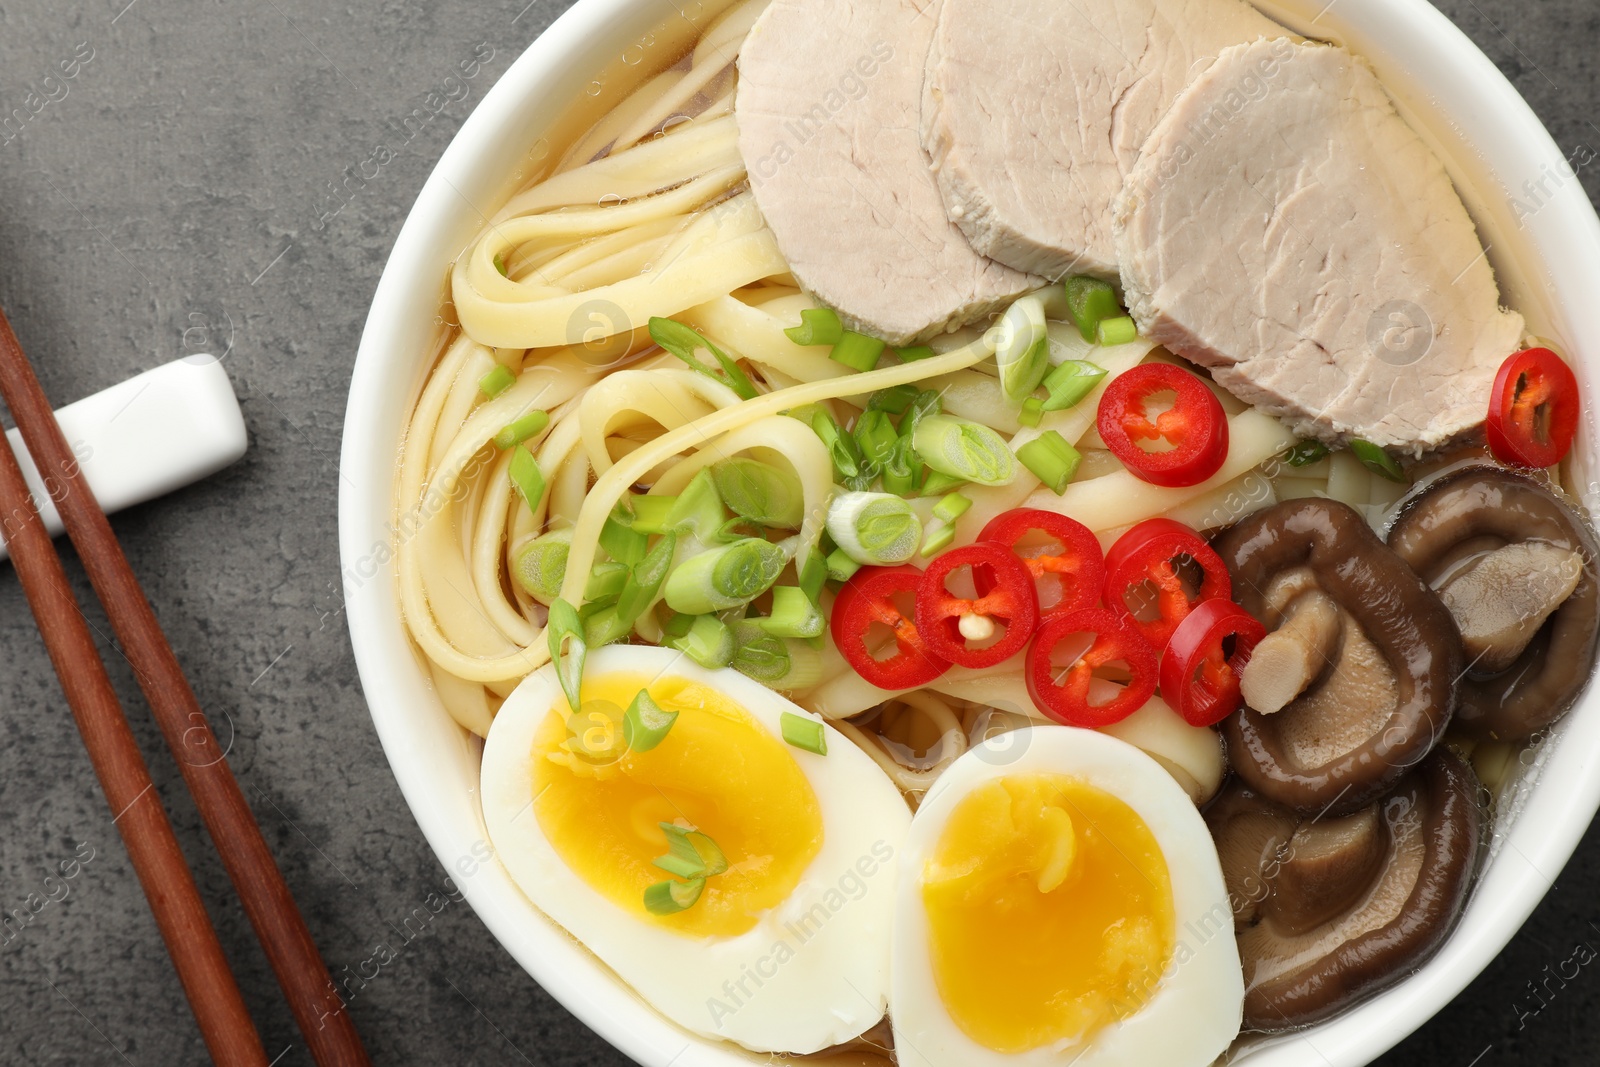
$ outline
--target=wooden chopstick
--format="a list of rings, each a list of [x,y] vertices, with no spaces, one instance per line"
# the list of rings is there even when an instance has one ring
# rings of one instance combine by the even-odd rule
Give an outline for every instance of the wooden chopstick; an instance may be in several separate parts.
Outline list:
[[[202,710],[107,519],[83,478],[73,453],[4,313],[0,310],[0,391],[38,468],[182,774],[316,1063],[322,1067],[360,1067],[370,1061],[290,892]]]
[[[265,1067],[267,1058],[215,932],[89,630],[6,437],[0,433],[0,524],[23,588],[103,790],[211,1056],[217,1064]]]

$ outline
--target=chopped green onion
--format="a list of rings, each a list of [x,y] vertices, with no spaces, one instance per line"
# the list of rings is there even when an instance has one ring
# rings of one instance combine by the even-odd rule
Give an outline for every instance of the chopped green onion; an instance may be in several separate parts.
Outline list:
[[[1079,360],[1067,360],[1060,364],[1046,376],[1043,384],[1049,395],[1042,405],[1042,410],[1047,412],[1072,408],[1082,401],[1106,375],[1107,371],[1091,362]]]
[[[854,560],[841,548],[837,548],[827,556],[826,561],[828,575],[831,579],[839,581],[846,581],[860,569],[861,565]]]
[[[626,744],[633,751],[642,753],[652,750],[666,737],[679,715],[679,711],[662,709],[650,696],[647,690],[640,690],[625,712],[623,720],[623,731]]]
[[[584,592],[585,601],[593,601],[620,594],[631,570],[628,565],[612,561],[598,563],[594,566]]]
[[[668,617],[662,625],[663,636],[669,639],[682,638],[688,633],[696,617],[687,614],[672,612],[668,609]]]
[[[842,482],[861,476],[861,459],[854,438],[844,432],[830,414],[819,408],[811,414],[810,424],[813,430],[828,448],[837,479]]]
[[[668,517],[669,528],[677,530],[687,529],[694,537],[704,543],[713,542],[725,521],[726,513],[710,469],[701,469],[679,495]]]
[[[754,620],[765,632],[779,637],[808,638],[819,636],[825,628],[826,620],[812,598],[798,586],[775,586],[772,591],[772,609],[768,618]]]
[[[954,538],[955,530],[953,524],[943,524],[930,529],[919,550],[919,554],[925,558],[931,556],[949,546]]]
[[[801,525],[804,512],[803,489],[799,481],[791,471],[752,459],[736,457],[715,464],[711,469],[716,489],[725,505],[738,515],[761,526],[795,529]]]
[[[1137,339],[1137,329],[1131,317],[1124,315],[1100,320],[1096,328],[1096,344],[1106,347],[1128,344]]]
[[[887,565],[903,563],[914,555],[922,534],[921,521],[906,499],[889,493],[845,492],[835,494],[830,502],[826,522],[827,533],[848,557],[860,564]]]
[[[804,591],[813,604],[818,604],[822,587],[828,576],[828,568],[824,556],[819,551],[813,551],[809,556],[805,565],[799,573],[799,588]]]
[[[566,529],[545,534],[535,538],[517,552],[512,562],[511,573],[523,589],[538,602],[547,606],[558,596],[564,580],[571,540],[571,529]]]
[[[493,399],[499,396],[514,385],[516,381],[516,377],[506,366],[497,364],[494,368],[483,376],[478,383],[480,392],[489,399]]]
[[[809,308],[801,311],[801,325],[784,329],[786,336],[796,344],[806,346],[833,345],[839,342],[844,332],[841,322],[836,312],[828,308]]]
[[[1281,458],[1291,467],[1303,467],[1317,462],[1331,454],[1328,446],[1319,440],[1306,439],[1298,442],[1281,454]]]
[[[883,490],[902,496],[910,496],[919,491],[925,467],[921,458],[912,446],[911,437],[903,434],[884,463],[881,472]]]
[[[1362,439],[1352,439],[1349,443],[1350,451],[1367,469],[1389,480],[1403,484],[1408,481],[1404,471],[1396,460],[1380,446]]]
[[[570,709],[581,708],[581,683],[587,648],[583,634],[583,624],[576,608],[566,600],[558,598],[550,605],[547,627],[549,651]],[[570,649],[564,659],[563,652],[570,643]]]
[[[876,365],[885,347],[885,341],[848,330],[843,332],[841,339],[833,347],[828,358],[860,372],[871,371]]]
[[[1015,300],[1001,317],[999,333],[1000,338],[995,355],[1003,395],[1013,404],[1020,405],[1039,385],[1049,369],[1049,346],[1043,302],[1034,294]]]
[[[596,648],[624,638],[632,630],[632,622],[622,619],[617,609],[616,598],[612,596],[586,605],[580,613],[584,620],[586,644],[591,648]]]
[[[1081,460],[1081,454],[1055,430],[1047,430],[1039,437],[1026,443],[1017,450],[1015,457],[1057,495],[1061,495],[1072,479]]]
[[[670,517],[679,499],[677,496],[648,495],[635,495],[631,497],[629,509],[633,518],[629,524],[635,531],[646,534],[662,534],[671,530]]]
[[[868,398],[867,411],[882,411],[892,415],[899,415],[904,413],[920,392],[913,384],[904,384],[877,391]]]
[[[908,363],[930,358],[936,354],[930,346],[924,345],[894,349],[897,359],[902,363]]]
[[[950,493],[942,498],[934,508],[933,513],[934,517],[946,523],[953,523],[963,515],[972,505],[972,499],[960,493]]]
[[[928,474],[923,484],[919,489],[919,495],[926,496],[941,496],[956,488],[968,485],[968,479],[956,477],[940,472],[935,471]]]
[[[530,509],[536,509],[544,493],[546,486],[544,477],[534,456],[524,448],[518,447],[511,456],[509,467],[510,478]]]
[[[914,447],[931,469],[962,479],[984,485],[1002,485],[1010,483],[1015,478],[1015,459],[1005,439],[987,425],[951,416],[937,415],[924,418],[917,424],[913,440]]]
[[[729,865],[723,852],[709,836],[701,832],[687,829],[668,822],[658,824],[668,838],[669,854],[654,861],[656,866],[685,878],[692,879],[718,875],[725,872]]]
[[[881,470],[899,439],[898,431],[890,421],[888,414],[881,410],[868,409],[858,418],[854,432],[855,440],[868,468],[874,471]]]
[[[500,430],[493,439],[494,446],[502,451],[512,447],[542,432],[550,422],[548,412],[536,410],[523,415]]]
[[[693,620],[684,636],[668,640],[668,645],[690,656],[697,664],[708,669],[715,669],[728,666],[732,661],[735,651],[733,636],[727,625],[714,615],[707,614],[695,616],[682,616]]]
[[[740,620],[732,628],[735,651],[732,666],[747,676],[771,688],[789,690],[807,688],[821,680],[822,666],[820,654],[802,641],[790,640],[764,632],[754,620]]]
[[[783,710],[780,714],[780,727],[783,738],[789,745],[820,755],[826,755],[827,750],[825,729],[822,723],[814,719]]]
[[[506,252],[502,251],[493,256],[493,263],[498,272],[504,277],[508,277],[508,272],[506,262]]]
[[[648,544],[648,538],[646,534],[629,526],[630,516],[621,508],[613,511],[604,524],[599,537],[599,544],[612,560],[631,566],[644,558]]]
[[[1041,423],[1044,410],[1043,401],[1036,397],[1028,396],[1022,403],[1018,416],[1019,423],[1028,427],[1035,428]]]
[[[652,317],[649,321],[649,333],[655,343],[700,374],[730,388],[742,399],[752,399],[758,394],[748,377],[735,361],[691,328],[668,318]],[[721,374],[702,363],[696,354],[701,347],[710,352],[721,368]]]
[[[655,599],[671,568],[677,543],[677,534],[668,531],[642,560],[631,568],[619,593],[617,612],[619,619],[631,627]]]
[[[679,913],[691,907],[698,901],[705,884],[705,879],[698,878],[687,882],[669,880],[651,885],[644,892],[643,899],[645,908],[653,915],[666,916]]]
[[[938,390],[926,389],[919,392],[902,419],[899,429],[902,437],[910,437],[923,418],[938,415],[942,412],[942,395]]]
[[[788,561],[788,554],[777,545],[760,538],[749,537],[699,553],[681,563],[666,580],[664,593],[667,605],[675,611],[699,614],[725,610],[745,604],[770,588]]]
[[[1069,312],[1084,341],[1096,344],[1098,324],[1103,320],[1123,314],[1111,285],[1096,278],[1081,275],[1066,279],[1065,289]]]

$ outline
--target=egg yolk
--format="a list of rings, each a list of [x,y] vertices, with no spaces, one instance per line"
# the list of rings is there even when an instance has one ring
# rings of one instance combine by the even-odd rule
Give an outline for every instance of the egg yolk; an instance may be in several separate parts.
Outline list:
[[[1166,862],[1148,826],[1125,802],[1081,780],[1063,775],[1011,775],[977,786],[955,806],[923,871],[922,897],[929,925],[930,955],[937,989],[952,1020],[975,1042],[1001,1053],[1017,1053],[1048,1045],[1084,1042],[1100,1029],[1136,1013],[1153,994],[1174,948],[1174,906]]]
[[[565,863],[597,893],[645,920],[691,937],[734,937],[751,929],[762,915],[788,897],[823,844],[823,827],[816,793],[784,743],[767,731],[746,709],[711,688],[680,678],[616,674],[584,677],[581,713],[573,716],[565,701],[559,699],[535,736],[532,766],[532,806],[543,834]],[[670,842],[660,823],[671,823],[707,834],[726,855],[728,870],[708,877],[698,901],[684,911],[658,917],[643,904],[645,888],[673,877],[652,862],[668,853]],[[622,712],[642,689],[663,709],[680,713],[664,739],[644,753],[632,751],[623,742]]]

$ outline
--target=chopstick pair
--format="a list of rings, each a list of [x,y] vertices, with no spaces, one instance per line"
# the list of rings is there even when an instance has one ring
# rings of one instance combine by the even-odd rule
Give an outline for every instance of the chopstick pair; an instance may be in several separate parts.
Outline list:
[[[208,722],[108,522],[84,480],[45,395],[4,314],[0,310],[0,392],[44,481],[182,774],[317,1065],[355,1066],[369,1063],[359,1037]],[[5,435],[0,432],[0,524],[18,574],[96,772],[212,1058],[217,1064],[267,1067],[266,1055],[91,635]]]

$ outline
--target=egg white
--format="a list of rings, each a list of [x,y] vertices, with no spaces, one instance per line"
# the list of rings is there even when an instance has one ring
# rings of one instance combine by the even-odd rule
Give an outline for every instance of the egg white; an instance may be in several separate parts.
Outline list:
[[[964,754],[931,787],[915,817],[901,855],[892,954],[891,1015],[899,1061],[905,1067],[1021,1067],[1029,1065],[1205,1067],[1221,1054],[1237,1035],[1242,1017],[1243,979],[1233,931],[1232,911],[1211,836],[1188,795],[1156,761],[1130,744],[1095,731],[1032,726],[1027,739],[995,737]],[[1176,935],[1172,960],[1152,996],[1138,1013],[1091,1036],[1087,1045],[1046,1046],[1015,1055],[997,1052],[976,1043],[950,1018],[936,985],[930,958],[928,922],[922,899],[923,872],[957,804],[981,783],[1011,775],[1057,773],[1076,777],[1123,800],[1144,820],[1164,856],[1170,873]]]
[[[816,793],[823,827],[823,844],[788,900],[766,913],[750,931],[733,938],[685,938],[624,910],[590,887],[565,863],[544,835],[531,805],[535,735],[561,692],[553,668],[548,665],[522,682],[499,710],[486,740],[482,768],[482,803],[487,829],[498,858],[534,905],[573,935],[659,1012],[686,1030],[762,1052],[812,1052],[853,1038],[882,1020],[889,984],[889,945],[897,864],[910,823],[910,812],[897,789],[865,753],[828,726],[826,756],[785,745]],[[586,676],[624,672],[679,677],[710,686],[742,706],[781,743],[780,714],[785,711],[822,721],[736,670],[705,670],[677,651],[647,646],[607,646],[588,654]]]

